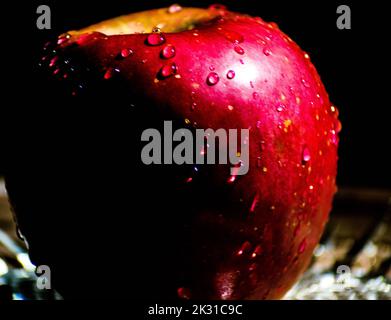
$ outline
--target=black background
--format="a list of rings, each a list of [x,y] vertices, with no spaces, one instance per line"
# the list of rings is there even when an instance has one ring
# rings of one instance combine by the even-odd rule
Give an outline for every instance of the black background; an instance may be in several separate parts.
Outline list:
[[[261,17],[267,21],[274,21],[310,55],[323,81],[334,104],[339,108],[343,129],[341,134],[338,184],[342,186],[353,186],[383,188],[391,188],[390,167],[391,159],[388,151],[390,147],[390,128],[389,67],[389,51],[386,46],[389,39],[389,26],[384,1],[306,1],[302,0],[292,1],[242,1],[219,1],[233,10]],[[67,30],[80,28],[93,23],[125,13],[170,5],[173,1],[77,1],[73,0],[55,1],[33,1],[30,12],[23,22],[30,21],[29,28],[33,35],[27,39],[25,29],[23,33],[24,43],[29,42],[32,48],[32,66],[36,65],[42,44],[47,40]],[[48,4],[52,11],[52,30],[37,30],[36,25],[36,9],[39,4]],[[352,30],[339,30],[336,26],[337,13],[336,8],[342,4],[350,5],[352,13]],[[44,93],[44,89],[32,73],[27,84],[29,90]],[[182,5],[206,7],[214,1],[181,1]],[[13,132],[6,132],[7,139],[12,139]],[[12,39],[19,44],[22,39]],[[29,101],[29,105],[39,102]]]

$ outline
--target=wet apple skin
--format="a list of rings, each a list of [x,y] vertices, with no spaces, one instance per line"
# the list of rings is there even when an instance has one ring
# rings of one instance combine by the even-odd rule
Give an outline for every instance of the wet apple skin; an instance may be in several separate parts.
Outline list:
[[[132,183],[145,188],[154,185],[149,193],[120,194],[116,207],[127,201],[138,203],[115,216],[118,221],[125,214],[136,214],[138,208],[148,205],[148,201],[155,202],[154,210],[148,210],[148,218],[140,218],[135,222],[126,220],[130,229],[151,227],[154,232],[147,232],[147,244],[155,244],[161,252],[146,259],[134,258],[137,264],[154,264],[157,268],[147,267],[148,273],[139,272],[138,277],[148,277],[154,269],[156,279],[166,276],[170,281],[154,281],[161,296],[201,299],[279,299],[285,294],[307,267],[327,221],[336,187],[338,133],[340,129],[337,110],[332,104],[317,72],[308,55],[274,25],[252,17],[226,12],[223,18],[187,31],[176,33],[162,33],[163,43],[150,45],[146,34],[112,35],[97,33],[74,35],[56,47],[58,58],[54,63],[68,73],[64,60],[70,60],[78,66],[88,67],[94,79],[90,97],[98,87],[105,99],[125,97],[140,110],[129,118],[128,126],[145,127],[162,124],[163,120],[176,119],[178,126],[219,129],[250,129],[249,173],[230,182],[229,167],[214,165],[201,166],[201,174],[173,166],[168,169],[154,168],[152,173],[145,167]],[[26,229],[32,240],[32,247],[43,246],[34,242],[34,231],[24,223],[29,212],[28,206],[18,211],[18,200],[13,200],[22,228]],[[159,223],[175,234],[168,241],[157,244],[164,234],[158,227]],[[65,265],[54,251],[44,253],[56,265]],[[162,56],[162,51],[168,45],[175,47],[175,55],[167,59]],[[9,177],[11,199],[17,199],[18,185]],[[161,76],[162,68],[175,62],[176,71],[166,76]],[[212,84],[208,80],[212,73],[218,75],[218,81]],[[133,52],[125,57],[119,55],[126,48]],[[79,80],[69,75],[70,87]],[[166,221],[161,216],[170,212],[175,213]],[[114,186],[118,181],[112,176],[108,181]],[[71,215],[67,219],[71,219],[76,226],[79,220]],[[109,71],[114,71],[111,76],[104,76]],[[133,163],[119,163],[125,167]],[[127,126],[123,118],[120,125]],[[93,229],[94,221],[92,217],[90,222]],[[234,70],[234,77],[228,75]],[[83,201],[82,190],[79,199]]]

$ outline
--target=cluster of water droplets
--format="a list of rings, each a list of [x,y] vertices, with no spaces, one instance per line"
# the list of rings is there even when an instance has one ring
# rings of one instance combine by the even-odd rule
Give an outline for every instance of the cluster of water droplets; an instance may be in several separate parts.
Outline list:
[[[176,56],[176,51],[175,47],[171,44],[166,44],[166,37],[159,28],[155,27],[152,31],[152,33],[148,34],[145,40],[145,44],[149,46],[156,47],[163,46],[159,53],[159,57],[163,60],[168,60],[161,68],[157,74],[157,78],[164,79],[170,77],[178,73],[178,68],[175,62],[168,61]],[[126,59],[134,54],[133,50],[130,48],[123,48],[119,53],[119,58]],[[121,70],[117,67],[115,68],[111,67],[106,70],[106,72],[104,75],[104,79],[108,80],[115,74],[114,70],[118,72]],[[170,13],[174,13],[180,11],[180,7],[178,5],[174,5],[168,9]],[[141,62],[146,62],[146,59]]]
[[[74,64],[71,58],[62,56],[63,47],[69,44],[68,43],[72,37],[70,34],[66,33],[59,36],[55,42],[48,42],[44,45],[43,50],[43,55],[38,65],[41,67],[46,66],[48,71],[52,73],[52,75],[58,80],[64,81],[71,86],[71,92],[73,96],[85,89],[85,84],[83,80],[82,74],[87,72],[90,70],[83,66]],[[97,35],[92,35],[93,37],[97,37]]]
[[[233,44],[233,48],[236,53],[242,56],[245,52],[243,48],[240,45],[244,40],[243,36],[240,34],[234,31],[220,30],[220,31],[228,41],[229,41]],[[219,82],[220,78],[220,77],[217,73],[212,70],[211,71],[206,78],[206,82],[209,86],[213,86],[215,85]],[[226,79],[231,80],[235,78],[235,71],[230,69],[231,70],[228,70],[226,74]],[[220,7],[219,10],[221,10]]]

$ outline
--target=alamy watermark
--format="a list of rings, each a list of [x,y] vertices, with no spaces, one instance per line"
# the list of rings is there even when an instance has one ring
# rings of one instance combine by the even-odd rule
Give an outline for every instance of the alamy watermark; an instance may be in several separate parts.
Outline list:
[[[231,164],[231,175],[245,175],[249,169],[249,129],[229,129],[228,132],[224,129],[195,129],[195,133],[188,129],[184,128],[178,129],[173,132],[172,121],[164,121],[163,128],[163,136],[159,130],[152,128],[147,129],[142,132],[141,141],[148,142],[141,150],[141,159],[143,163],[147,165],[154,164],[175,164],[179,165],[186,164]],[[218,149],[218,159],[216,159],[216,149]],[[240,145],[238,149],[238,141]]]
[[[336,270],[336,278],[335,282],[337,286],[339,286],[340,291],[347,290],[349,290],[351,285],[352,273],[350,267],[346,265],[339,265]]]
[[[336,23],[337,28],[341,30],[346,29],[351,29],[351,10],[349,6],[347,5],[340,5],[339,7],[338,5],[336,12],[339,16],[338,17]]]
[[[37,265],[36,271],[35,271],[37,275],[36,285],[39,290],[49,290],[52,288],[51,281],[51,270],[49,266],[45,265],[39,265],[38,267]]]
[[[36,12],[38,15],[38,17],[36,21],[36,25],[39,30],[47,30],[51,29],[51,10],[49,6],[47,5],[40,5],[39,7],[38,5]]]
[[[36,25],[39,30],[47,30],[51,29],[51,8],[47,5],[39,5],[36,10],[36,12],[38,15],[36,22]],[[341,30],[346,29],[351,29],[351,8],[347,5],[338,5],[336,12],[338,16],[336,22],[337,28]]]

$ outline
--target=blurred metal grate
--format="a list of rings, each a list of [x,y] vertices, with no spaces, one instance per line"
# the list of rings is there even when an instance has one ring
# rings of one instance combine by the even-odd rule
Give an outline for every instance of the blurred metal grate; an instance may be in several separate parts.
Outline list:
[[[378,190],[346,189],[341,189],[335,198],[333,209],[327,228],[314,254],[313,260],[309,268],[296,285],[286,294],[285,299],[302,300],[339,300],[343,299],[356,300],[391,300],[391,191]]]

